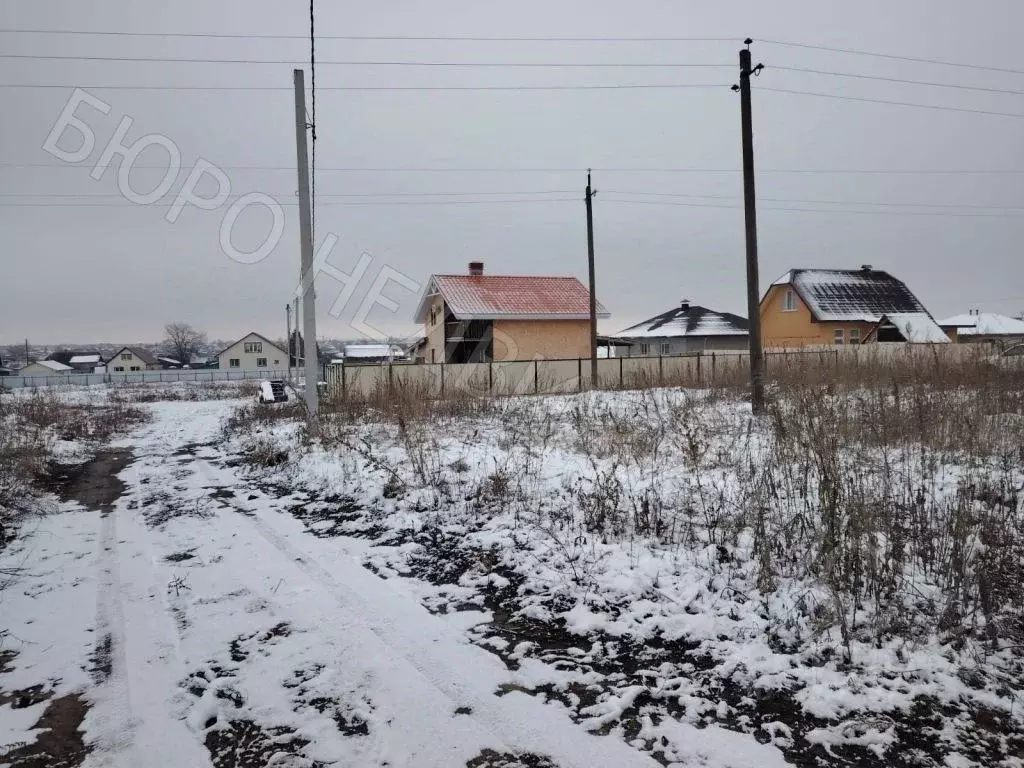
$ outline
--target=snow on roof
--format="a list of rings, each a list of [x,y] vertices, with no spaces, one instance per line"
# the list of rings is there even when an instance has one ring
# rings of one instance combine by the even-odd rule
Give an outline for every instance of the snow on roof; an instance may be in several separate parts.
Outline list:
[[[391,356],[399,356],[403,354],[399,348],[386,344],[353,344],[344,346],[344,356],[354,358],[387,358]]]
[[[71,371],[71,367],[54,360],[41,360],[34,363],[56,372]],[[27,367],[33,363],[30,363],[24,367]]]
[[[781,279],[774,284],[791,284],[817,321],[853,321],[878,322],[885,314],[921,314],[934,324],[926,309],[905,284],[885,271],[862,268],[855,270],[791,269],[787,279]]]
[[[416,322],[425,321],[429,296],[436,292],[440,293],[456,319],[589,319],[589,291],[576,277],[480,275],[433,275],[416,314]],[[598,301],[597,316],[603,318],[610,317],[607,311]]]
[[[687,304],[678,306],[666,312],[610,336],[614,338],[636,338],[714,336],[746,336],[748,332],[748,323],[745,318],[729,313],[720,313],[698,305]]]
[[[930,316],[925,313],[893,313],[884,315],[881,322],[889,322],[897,328],[906,341],[913,343],[950,343],[949,337]]]
[[[101,362],[101,355],[97,354],[89,354],[87,355],[76,355],[71,357],[69,362],[72,364],[97,364]]]
[[[1024,336],[1024,320],[995,313],[986,313],[972,314],[955,315],[942,321],[938,325],[945,327],[956,327],[959,336],[988,335],[1019,335]]]

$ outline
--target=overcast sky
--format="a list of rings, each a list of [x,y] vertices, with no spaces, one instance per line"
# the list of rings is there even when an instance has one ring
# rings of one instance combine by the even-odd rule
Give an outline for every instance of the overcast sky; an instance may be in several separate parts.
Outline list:
[[[762,288],[791,267],[855,267],[868,262],[903,279],[937,318],[976,307],[1015,314],[1024,309],[1024,172],[1024,146],[1024,119],[980,112],[1024,113],[1024,96],[772,69],[781,66],[1024,92],[1024,74],[945,66],[779,45],[768,40],[853,49],[1022,70],[1017,38],[1024,22],[1020,0],[683,3],[665,0],[488,3],[447,0],[431,3],[404,2],[318,4],[316,240],[333,232],[339,239],[328,261],[350,273],[365,252],[372,260],[342,312],[328,313],[342,287],[327,276],[317,279],[320,335],[348,338],[367,292],[384,269],[386,295],[399,309],[373,308],[368,322],[382,333],[410,334],[419,285],[432,273],[464,271],[468,260],[483,260],[490,274],[571,274],[586,280],[585,169],[676,169],[672,171],[594,171],[598,296],[612,314],[601,330],[614,331],[669,308],[683,297],[715,309],[746,314],[738,95],[732,94],[741,39],[754,37],[753,56],[767,67],[753,85]],[[0,126],[1,342],[156,341],[167,321],[186,320],[219,339],[252,331],[283,337],[284,309],[299,274],[292,61],[308,67],[308,39],[54,35],[1,32],[0,53],[34,56],[276,60],[282,63],[208,63],[0,58],[0,83],[69,86],[5,89]],[[309,35],[305,1],[35,3],[0,0],[0,28],[246,35]],[[186,207],[173,224],[165,220],[176,193],[199,156],[224,169],[234,195],[260,191],[282,201],[287,222],[277,247],[256,264],[241,264],[224,253],[219,240],[231,199],[214,211]],[[175,143],[184,166],[165,198],[150,206],[123,199],[114,166],[97,181],[89,173],[124,116],[133,118],[125,143],[155,132]],[[69,164],[42,149],[76,85],[111,107],[106,116],[84,103],[75,112],[96,134],[96,147],[82,163]],[[549,86],[695,84],[717,87],[568,90],[318,90],[346,86]],[[330,40],[328,36],[726,38],[720,41]],[[268,238],[270,211],[253,205],[240,214],[233,230],[234,248],[251,250]],[[152,146],[139,156],[130,184],[145,193],[164,178],[168,153]],[[599,64],[603,67],[479,67],[332,65],[329,61]],[[765,87],[972,109],[977,112],[944,111],[769,91]],[[280,90],[179,90],[188,86],[266,87]],[[81,137],[69,127],[59,146],[77,150]],[[170,86],[146,91],[101,88],[113,85]],[[643,68],[640,63],[723,65]],[[199,192],[210,196],[216,187],[208,177]]]

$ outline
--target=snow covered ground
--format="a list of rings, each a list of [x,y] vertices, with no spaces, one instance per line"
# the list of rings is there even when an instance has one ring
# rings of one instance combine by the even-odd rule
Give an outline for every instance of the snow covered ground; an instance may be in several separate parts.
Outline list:
[[[415,767],[477,765],[652,766],[658,763],[618,739],[594,735],[573,722],[565,708],[515,690],[533,675],[529,666],[512,673],[498,657],[470,643],[468,629],[491,618],[484,609],[436,615],[422,606],[423,586],[412,580],[382,579],[362,566],[368,544],[359,540],[313,536],[287,508],[303,497],[292,494],[277,497],[230,464],[220,443],[220,423],[237,402],[153,403],[153,421],[113,447],[130,451],[134,461],[118,475],[126,487],[106,512],[68,500],[35,522],[2,555],[3,565],[27,565],[26,572],[0,594],[12,657],[0,683],[5,692],[42,685],[53,698],[82,693],[90,705],[83,724],[88,766],[310,766],[314,765]],[[674,736],[691,753],[729,753],[704,764],[730,766],[782,764],[776,749],[722,731],[715,746],[679,725]],[[46,701],[18,710],[8,701],[0,710],[5,744],[33,741],[32,726],[47,706]],[[513,762],[514,755],[531,755],[549,762]]]
[[[674,450],[645,451],[636,466],[619,466],[601,447],[610,437],[569,428],[582,397],[524,398],[496,417],[452,419],[429,435],[369,422],[325,436],[324,445],[305,443],[300,422],[268,420],[226,438],[223,426],[243,401],[149,402],[150,421],[111,445],[100,459],[127,462],[115,483],[86,467],[62,489],[64,499],[0,553],[0,568],[23,568],[0,593],[4,629],[0,671],[0,765],[45,733],[31,730],[54,702],[83,701],[83,765],[245,768],[252,766],[483,767],[690,766],[745,768],[803,765],[1021,766],[1019,688],[981,673],[1013,665],[940,644],[935,637],[877,643],[854,637],[847,663],[834,616],[806,608],[830,600],[818,585],[780,575],[772,594],[760,594],[757,551],[742,531],[703,541],[709,509],[692,509],[693,546],[670,545],[656,508],[668,498],[667,476],[683,491],[694,480]],[[616,492],[634,500],[628,536],[597,526],[587,535],[571,517],[608,515]],[[731,440],[752,440],[743,403],[716,404],[717,427]],[[634,423],[644,418],[635,395],[595,395]],[[1000,743],[970,742],[982,717],[1010,735]],[[719,472],[702,477],[725,503],[739,503]],[[647,515],[649,534],[636,533]]]

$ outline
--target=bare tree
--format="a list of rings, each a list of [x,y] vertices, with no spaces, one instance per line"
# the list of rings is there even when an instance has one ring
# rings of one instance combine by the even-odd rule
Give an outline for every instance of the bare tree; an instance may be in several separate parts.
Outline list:
[[[175,322],[165,325],[165,345],[171,355],[183,365],[188,364],[206,342],[206,334],[195,329],[189,324],[182,322]]]

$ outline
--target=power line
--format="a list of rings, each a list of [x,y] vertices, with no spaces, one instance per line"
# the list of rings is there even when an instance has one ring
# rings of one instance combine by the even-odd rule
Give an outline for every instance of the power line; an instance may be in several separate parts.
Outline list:
[[[676,89],[693,88],[728,89],[729,83],[694,84],[690,83],[662,83],[658,84],[567,85],[541,86],[528,85],[502,86],[318,86],[319,91],[369,92],[378,91],[462,91],[467,92],[488,91],[589,91],[647,89]],[[0,84],[0,88],[13,89],[60,89],[77,88],[85,90],[169,91],[189,92],[260,91],[291,91],[291,88],[280,86],[236,86],[102,85],[98,84],[86,85],[72,83],[58,84]]]
[[[833,52],[911,62],[987,71],[1015,74],[1024,74],[1024,70],[1006,68],[936,59],[923,58],[866,51],[862,50],[821,45],[762,39],[757,42],[773,45]]]
[[[516,167],[408,167],[331,166],[318,169],[324,171],[362,173],[480,173],[577,173],[586,171],[586,166]],[[858,174],[881,175],[1024,175],[1024,169],[834,169],[796,168],[759,168],[757,173],[792,174]],[[742,169],[736,168],[681,167],[663,166],[633,167],[604,167],[592,166],[591,171],[607,173],[739,173]],[[17,163],[0,161],[0,167],[73,169],[93,166],[86,163],[74,164],[52,163]],[[221,170],[261,170],[294,172],[294,166],[250,165],[217,165]],[[167,170],[167,165],[150,165],[134,164],[131,169]],[[118,167],[112,163],[102,167],[107,168]]]
[[[415,206],[517,204],[556,203],[568,202],[579,203],[579,197],[562,198],[512,199],[482,200],[427,200],[405,201],[329,201],[321,204],[327,206]],[[10,207],[29,208],[108,208],[112,209],[135,208],[172,208],[175,203],[135,203],[127,200],[123,202],[103,203],[54,203],[48,202],[40,203],[0,202],[0,208]],[[282,206],[298,206],[298,202],[287,202],[278,200],[277,203]]]
[[[478,191],[456,192],[390,192],[368,193],[320,193],[319,198],[373,198],[396,197],[446,197],[530,195],[534,196],[558,194],[574,194],[577,190],[564,189],[558,190],[524,191]],[[44,192],[0,192],[0,197],[44,197],[67,198],[125,198],[122,193],[76,193]],[[239,199],[253,192],[241,192],[227,195],[226,200]],[[271,196],[280,195],[295,196],[295,191],[275,193],[263,193]]]
[[[870,211],[851,209],[835,209],[763,206],[759,206],[758,212],[769,211],[834,214],[909,216],[970,217],[981,218],[1022,218],[1021,213],[978,213],[939,211]],[[690,203],[655,200],[642,200],[608,199],[604,203],[613,204],[646,205],[654,205],[742,210],[743,205],[722,205],[707,203]]]
[[[807,68],[776,65],[770,65],[765,68],[778,70],[823,75],[847,78],[862,79],[894,83],[967,90],[999,94],[1018,95],[1024,95],[1024,91],[1008,89],[1002,89],[946,83],[895,78],[890,77],[838,72]]]
[[[741,36],[731,37],[537,37],[505,36],[501,37],[465,36],[343,35],[318,35],[320,40],[375,41],[487,42],[695,42],[732,42],[740,40]],[[21,29],[0,29],[0,33],[135,37],[241,39],[283,39],[308,40],[308,36],[301,34],[273,34],[145,32]]]
[[[310,195],[310,226],[312,242],[316,242],[315,216],[316,194],[316,151],[317,137],[316,114],[316,92],[315,17],[314,0],[309,0],[309,14],[310,30],[309,34],[310,48],[311,94],[311,116],[310,120],[311,142]]]
[[[810,96],[867,103],[884,104],[936,110],[1020,118],[1024,118],[1024,113],[1014,113],[959,107],[925,104],[892,100],[804,91],[800,90],[761,86],[757,90]]]
[[[950,209],[967,208],[986,210],[1017,210],[1024,211],[1024,206],[1013,206],[978,204],[955,204],[933,203],[899,202],[879,202],[875,201],[812,199],[768,197],[758,195],[758,201],[765,202],[775,202],[832,205],[847,205],[883,207],[938,208]],[[738,200],[737,195],[707,195],[683,193],[655,192],[632,190],[609,190],[605,189],[604,194],[636,195],[675,198]]]
[[[466,62],[399,60],[320,60],[321,65],[350,66],[442,67],[490,67],[513,68],[721,68],[731,66],[723,63],[621,62],[606,63],[554,62]],[[296,59],[273,60],[269,59],[229,59],[207,58],[111,56],[50,54],[0,54],[0,59],[17,59],[75,61],[182,63],[294,65],[300,62]]]

